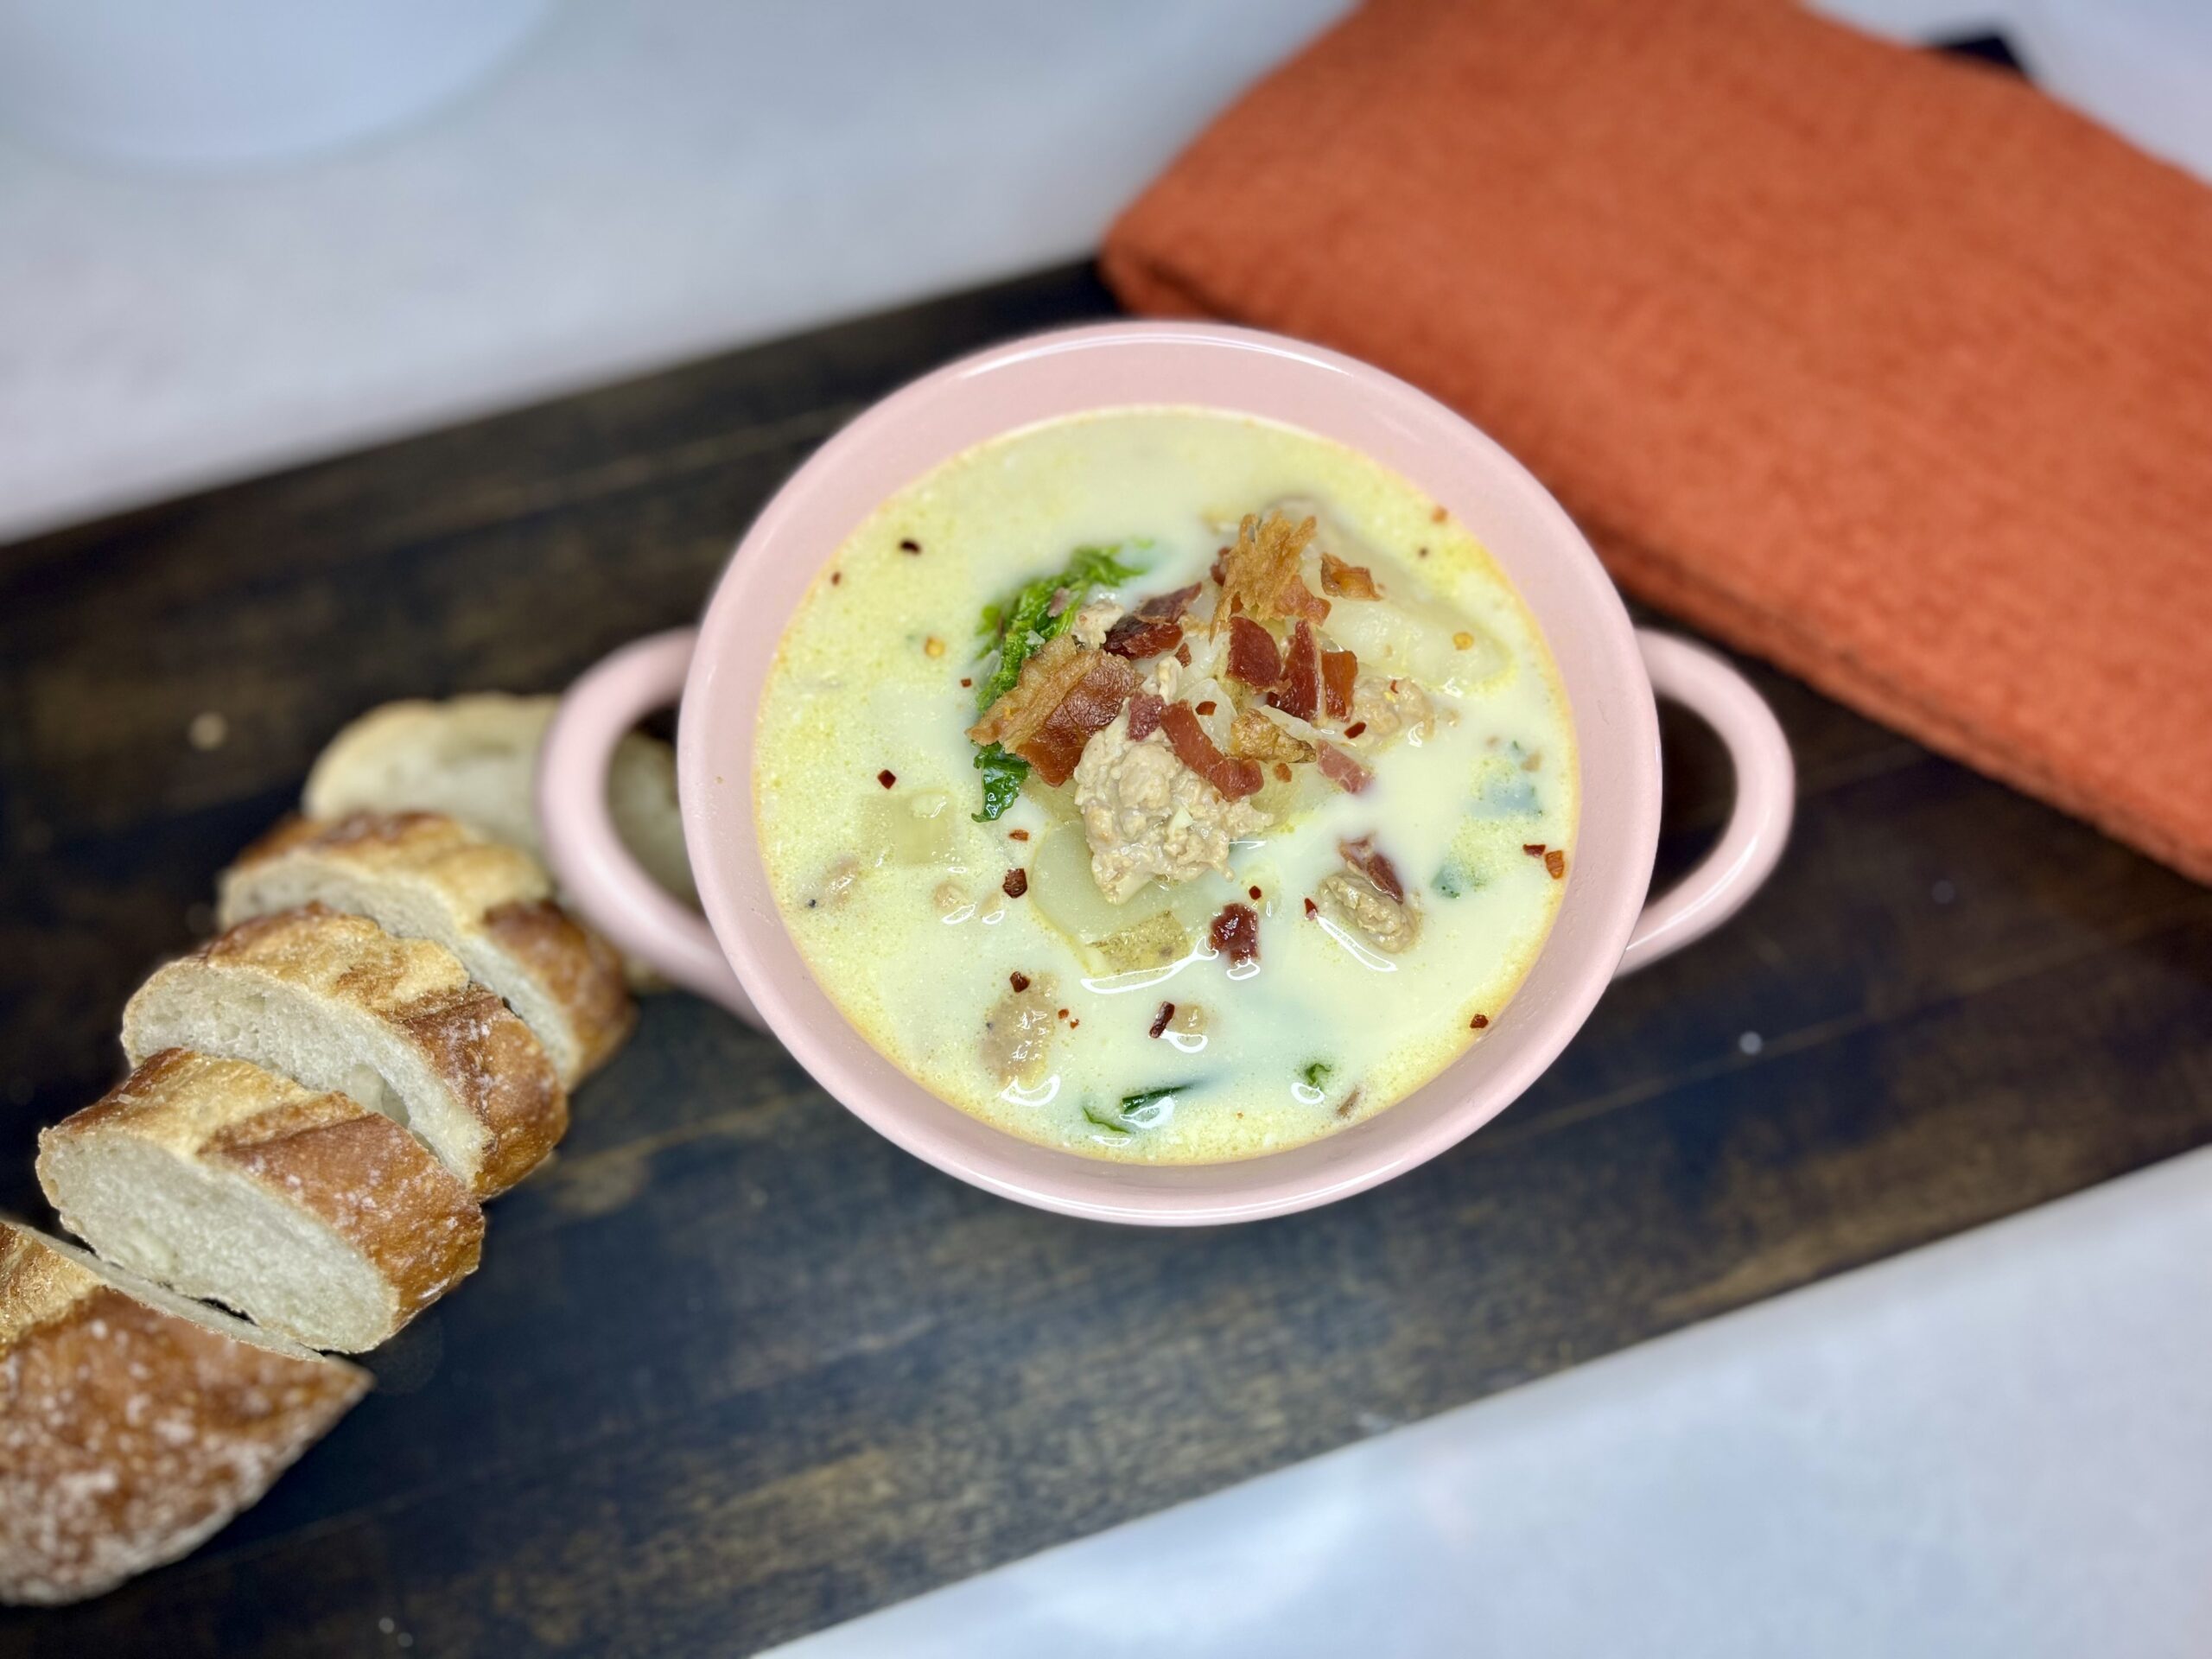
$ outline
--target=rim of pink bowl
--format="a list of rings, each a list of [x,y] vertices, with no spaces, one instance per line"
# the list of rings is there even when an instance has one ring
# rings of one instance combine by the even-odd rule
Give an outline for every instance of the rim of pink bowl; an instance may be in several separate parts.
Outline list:
[[[678,745],[681,808],[702,905],[715,934],[768,1028],[835,1097],[894,1143],[944,1171],[1002,1196],[1076,1217],[1154,1224],[1214,1224],[1289,1213],[1370,1188],[1457,1144],[1517,1099],[1572,1039],[1615,973],[1648,887],[1657,835],[1661,770],[1654,697],[1624,604],[1583,536],[1535,479],[1475,426],[1405,382],[1337,353],[1252,330],[1203,323],[1126,321],[1020,339],[950,364],[887,396],[831,437],[781,487],[742,538],[708,607],[683,696]],[[1126,406],[1203,407],[1284,422],[1345,444],[1395,469],[1478,537],[1505,571],[1543,629],[1569,698],[1577,735],[1583,812],[1560,913],[1529,976],[1480,1039],[1428,1084],[1382,1112],[1320,1140],[1238,1161],[1156,1166],[1097,1160],[1025,1141],[971,1117],[928,1091],[872,1047],[812,979],[777,912],[758,850],[752,796],[753,729],[760,691],[790,612],[853,529],[906,483],[974,444],[1042,421]]]

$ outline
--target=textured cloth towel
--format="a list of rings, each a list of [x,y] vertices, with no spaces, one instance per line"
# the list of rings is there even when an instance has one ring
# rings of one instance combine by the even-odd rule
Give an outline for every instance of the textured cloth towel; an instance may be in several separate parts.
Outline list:
[[[1454,405],[1522,458],[1579,518],[1625,588],[1939,748],[2088,820],[2202,880],[2212,880],[2212,192],[1993,68],[1878,43],[1774,0],[1375,0],[1240,101],[1131,208],[1109,237],[1103,268],[1123,301],[1146,312],[1224,317],[1328,343],[1405,376]]]

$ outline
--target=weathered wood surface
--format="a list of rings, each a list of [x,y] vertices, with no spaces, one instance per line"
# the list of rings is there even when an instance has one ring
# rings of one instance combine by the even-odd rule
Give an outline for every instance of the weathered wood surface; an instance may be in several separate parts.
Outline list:
[[[1319,1212],[1217,1233],[1119,1230],[1037,1214],[975,1192],[894,1150],[829,1101],[773,1045],[688,998],[656,1001],[629,1051],[584,1091],[558,1165],[496,1206],[483,1273],[372,1361],[383,1387],[257,1509],[188,1560],[79,1610],[0,1614],[0,1654],[358,1654],[743,1652],[2212,1141],[2212,894],[1774,676],[1758,671],[1803,766],[1801,828],[1774,886],[1721,936],[1615,988],[1553,1072],[1490,1130],[1392,1185]],[[35,1132],[112,1080],[119,1006],[143,970],[203,928],[212,872],[290,799],[317,745],[360,708],[399,695],[556,688],[612,645],[693,615],[748,515],[811,446],[876,394],[968,347],[1110,309],[1089,274],[1071,270],[857,324],[0,550],[0,1207],[41,1215],[29,1168]],[[1666,869],[1694,856],[1727,799],[1726,765],[1702,732],[1670,719]],[[203,710],[225,716],[227,741],[203,753],[185,734]]]

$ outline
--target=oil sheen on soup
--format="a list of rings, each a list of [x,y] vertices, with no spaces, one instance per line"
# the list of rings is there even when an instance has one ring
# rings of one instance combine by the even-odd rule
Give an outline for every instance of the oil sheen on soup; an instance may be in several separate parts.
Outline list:
[[[753,795],[766,865],[789,931],[818,982],[877,1048],[940,1098],[1020,1137],[1105,1159],[1187,1163],[1237,1159],[1300,1144],[1386,1109],[1484,1036],[1532,964],[1573,874],[1579,774],[1565,698],[1535,622],[1481,546],[1404,480],[1332,441],[1238,416],[1189,410],[1122,410],[1053,423],[993,440],[945,463],[882,506],[828,563],[785,634],[760,709]]]

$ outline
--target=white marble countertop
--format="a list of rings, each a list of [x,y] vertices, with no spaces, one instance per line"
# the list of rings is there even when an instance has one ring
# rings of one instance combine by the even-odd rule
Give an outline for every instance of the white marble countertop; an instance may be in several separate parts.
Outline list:
[[[1126,201],[1241,88],[1346,8],[1347,0],[1140,0],[1039,6],[1021,0],[631,1],[618,6],[569,3],[496,78],[413,125],[310,161],[189,177],[118,170],[48,155],[0,133],[0,538],[592,384],[860,311],[1083,256]],[[1825,10],[1906,37],[2005,27],[2043,80],[2163,152],[2212,168],[2212,10],[2198,0],[1820,0]],[[0,0],[6,12],[69,0]]]

